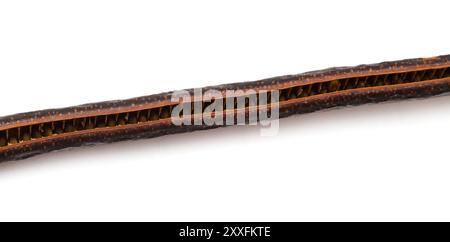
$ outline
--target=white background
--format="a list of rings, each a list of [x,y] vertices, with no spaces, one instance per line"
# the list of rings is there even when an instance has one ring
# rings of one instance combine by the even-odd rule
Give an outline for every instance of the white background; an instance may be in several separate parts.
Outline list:
[[[79,149],[45,155],[22,161],[0,164],[0,220],[89,221],[143,220],[150,221],[383,221],[450,220],[450,167],[448,142],[450,135],[450,96],[427,99],[359,106],[292,117],[282,120],[279,134],[274,137],[260,137],[258,127],[236,127]],[[241,81],[247,81],[332,67],[410,58],[450,54],[448,1],[240,1],[0,1],[0,116],[21,112],[152,94],[166,91]]]

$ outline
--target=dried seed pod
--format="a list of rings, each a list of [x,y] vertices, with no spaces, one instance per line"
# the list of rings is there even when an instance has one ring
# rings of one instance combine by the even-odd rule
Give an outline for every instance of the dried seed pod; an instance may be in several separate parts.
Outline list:
[[[352,67],[334,68],[302,74],[277,77],[253,82],[229,84],[204,88],[203,91],[214,90],[224,94],[227,90],[238,91],[268,91],[268,102],[250,102],[246,97],[246,108],[239,108],[237,104],[237,95],[226,107],[225,111],[215,111],[210,115],[215,117],[244,114],[247,121],[252,110],[267,109],[270,114],[272,107],[279,107],[280,118],[296,114],[306,113],[337,106],[354,105],[400,99],[430,96],[450,92],[450,55],[430,58],[413,59]],[[25,113],[0,118],[0,161],[21,159],[54,150],[80,146],[86,144],[121,141],[129,139],[148,138],[177,133],[221,127],[217,125],[173,125],[171,118],[171,112],[176,105],[183,105],[191,108],[190,113],[193,120],[203,116],[204,108],[211,104],[211,101],[205,102],[194,98],[194,90],[190,89],[191,102],[181,103],[171,101],[171,92],[119,101],[98,103],[66,108]],[[271,92],[279,92],[279,100],[275,101],[271,99]],[[232,120],[237,123],[236,115]]]

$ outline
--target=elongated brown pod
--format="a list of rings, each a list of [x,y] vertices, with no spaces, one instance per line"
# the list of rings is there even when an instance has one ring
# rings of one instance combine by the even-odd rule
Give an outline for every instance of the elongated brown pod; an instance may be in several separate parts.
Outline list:
[[[171,92],[125,100],[89,104],[73,107],[24,113],[0,118],[0,161],[17,160],[52,151],[72,147],[134,139],[148,138],[177,133],[221,127],[221,125],[174,125],[171,118],[171,112],[180,102],[171,101]],[[276,104],[281,118],[296,114],[305,113],[338,106],[380,102],[390,100],[423,97],[441,94],[450,91],[450,55],[436,57],[404,60],[352,67],[335,68],[295,75],[289,75],[251,82],[238,83],[207,87],[202,91],[216,90],[224,93],[228,90],[257,91],[265,90],[279,93],[279,100]],[[275,103],[253,103],[247,102],[244,109],[228,105],[223,113],[215,112],[215,115],[222,115],[224,119],[228,113],[248,113],[250,109],[272,108]],[[192,98],[192,103],[188,103],[193,119],[205,113],[205,107],[210,103]],[[201,104],[200,113],[194,110],[195,104]],[[194,89],[188,91],[193,97]]]

